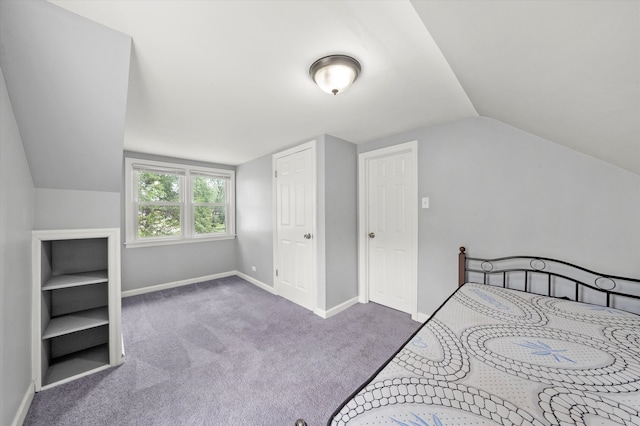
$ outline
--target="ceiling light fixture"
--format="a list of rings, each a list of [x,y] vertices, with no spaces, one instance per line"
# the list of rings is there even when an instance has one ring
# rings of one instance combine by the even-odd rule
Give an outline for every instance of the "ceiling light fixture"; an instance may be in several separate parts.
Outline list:
[[[312,64],[309,70],[309,74],[316,84],[325,92],[336,95],[347,90],[350,86],[358,77],[361,71],[361,65],[357,60],[349,56],[343,55],[331,55],[319,59]]]

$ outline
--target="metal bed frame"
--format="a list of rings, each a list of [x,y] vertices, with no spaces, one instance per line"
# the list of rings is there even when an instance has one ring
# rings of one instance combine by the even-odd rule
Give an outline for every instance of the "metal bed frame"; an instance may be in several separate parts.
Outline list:
[[[488,259],[467,256],[466,247],[460,247],[458,258],[458,288],[468,282],[478,282],[483,284],[500,286],[504,288],[513,288],[527,292],[577,301],[624,310],[640,314],[640,283],[640,279],[631,278],[599,273],[568,262],[551,258],[535,256],[511,256]],[[633,309],[611,305],[623,304],[617,299],[625,299],[633,305]],[[297,419],[295,426],[308,426],[304,419]],[[483,277],[478,281],[471,280],[472,277]],[[599,300],[591,301],[599,296]],[[604,294],[604,303],[601,299]]]
[[[617,276],[599,273],[565,261],[550,258],[534,256],[512,256],[489,259],[471,257],[467,256],[465,247],[460,247],[459,258],[459,273],[458,288],[469,281],[473,281],[471,277],[483,276],[481,283],[511,288],[510,278],[512,274],[519,274],[519,289],[529,292],[605,306],[609,308],[622,303],[621,299],[632,300],[640,300],[640,279]],[[604,303],[601,299],[604,294]]]

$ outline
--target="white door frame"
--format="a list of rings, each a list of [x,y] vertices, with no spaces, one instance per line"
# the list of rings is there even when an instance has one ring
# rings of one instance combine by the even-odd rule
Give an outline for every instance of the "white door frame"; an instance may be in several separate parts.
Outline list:
[[[417,278],[418,236],[418,168],[417,153],[418,141],[409,142],[359,154],[359,175],[358,192],[359,214],[358,222],[359,270],[359,303],[369,303],[369,273],[368,214],[368,204],[369,160],[385,157],[402,153],[410,153],[415,170],[415,182],[410,183],[413,187],[409,194],[408,203],[413,212],[412,223],[416,232],[411,241],[411,252],[409,259],[411,272],[410,279],[411,292],[414,296],[411,309],[411,318],[417,321],[418,315],[417,305],[418,295]]]
[[[317,299],[318,299],[317,272],[317,172],[316,140],[313,140],[294,147],[277,153],[272,155],[272,196],[273,240],[273,274],[274,294],[279,295],[276,272],[279,258],[277,226],[277,182],[276,178],[277,164],[278,159],[307,149],[311,149],[312,163],[312,204],[313,202],[312,237],[311,241],[312,249],[312,277],[311,282],[313,298],[312,303],[312,312],[318,310]]]

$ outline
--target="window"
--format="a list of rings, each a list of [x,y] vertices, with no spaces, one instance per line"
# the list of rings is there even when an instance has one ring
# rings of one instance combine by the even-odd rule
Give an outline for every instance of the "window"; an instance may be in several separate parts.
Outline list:
[[[235,180],[235,171],[199,167],[130,158],[125,158],[125,174],[126,244],[130,247],[235,238],[234,218],[235,214],[234,196]]]

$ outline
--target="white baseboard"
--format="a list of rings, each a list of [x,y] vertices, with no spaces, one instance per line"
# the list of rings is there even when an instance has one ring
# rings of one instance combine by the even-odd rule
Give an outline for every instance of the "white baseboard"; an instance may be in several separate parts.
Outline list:
[[[277,295],[274,288],[260,281],[241,272],[233,270],[235,271],[231,271],[184,280],[172,282],[150,286],[138,289],[122,291],[121,294],[122,298],[134,296],[147,293],[188,285],[232,276],[237,276],[251,283],[272,294]]]
[[[179,281],[150,286],[138,289],[122,291],[121,294],[123,298],[173,288],[231,276],[237,276],[274,295],[278,295],[274,288],[254,278],[239,271],[236,270],[227,272]],[[354,297],[328,310],[314,309],[314,313],[322,318],[326,319],[358,303],[360,298]]]
[[[138,289],[122,291],[121,294],[122,298],[158,291],[192,284],[223,278],[235,275],[237,275],[236,271],[227,272],[184,280],[150,286]]]
[[[30,382],[29,386],[28,386],[18,409],[10,426],[22,426],[25,419],[34,396],[35,390],[34,383]]]
[[[314,313],[324,319],[330,318],[332,316],[337,314],[360,302],[357,296],[353,298],[348,300],[328,310],[314,309]]]
[[[233,271],[233,274],[251,283],[272,294],[277,295],[277,293],[274,288],[260,281],[241,272],[237,271]]]
[[[426,322],[429,318],[430,317],[429,315],[418,312],[416,316],[414,317],[412,314],[412,320],[422,323]]]

